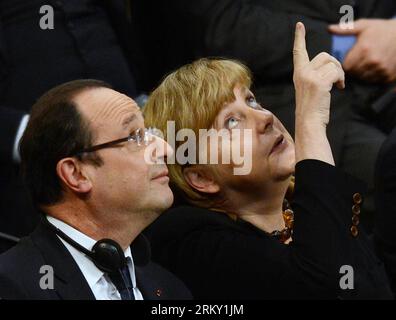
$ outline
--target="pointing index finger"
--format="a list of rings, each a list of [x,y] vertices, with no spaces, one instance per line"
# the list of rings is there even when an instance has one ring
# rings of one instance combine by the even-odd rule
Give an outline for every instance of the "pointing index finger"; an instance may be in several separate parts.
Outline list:
[[[299,22],[296,24],[295,35],[294,46],[293,51],[293,55],[294,67],[296,68],[300,68],[306,64],[309,63],[309,57],[306,48],[305,33],[305,27],[303,23]]]

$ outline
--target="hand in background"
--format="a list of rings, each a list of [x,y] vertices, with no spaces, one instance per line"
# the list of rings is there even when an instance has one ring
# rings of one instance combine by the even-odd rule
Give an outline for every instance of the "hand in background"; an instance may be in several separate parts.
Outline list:
[[[363,80],[371,82],[381,82],[388,83],[396,80],[396,20],[372,19],[361,19],[354,22],[354,29],[343,29],[338,25],[333,25],[329,26],[329,31],[335,34],[344,35],[354,35],[358,38],[355,44],[346,56],[343,66],[345,71]]]

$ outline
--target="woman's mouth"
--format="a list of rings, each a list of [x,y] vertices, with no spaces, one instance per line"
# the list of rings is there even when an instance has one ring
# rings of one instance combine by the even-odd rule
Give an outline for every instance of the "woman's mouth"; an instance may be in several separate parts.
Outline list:
[[[287,142],[283,135],[284,134],[280,134],[276,139],[270,152],[270,154],[278,152],[284,149],[287,144]]]

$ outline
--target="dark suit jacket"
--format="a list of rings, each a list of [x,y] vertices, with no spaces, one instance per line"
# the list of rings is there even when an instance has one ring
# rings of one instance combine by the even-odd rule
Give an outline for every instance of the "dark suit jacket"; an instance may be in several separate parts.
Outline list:
[[[171,271],[184,281],[196,299],[283,299],[287,298],[302,299],[310,298],[371,299],[385,299],[392,298],[390,287],[382,264],[375,255],[370,242],[361,227],[357,238],[350,235],[353,199],[354,194],[362,191],[362,187],[358,181],[340,172],[335,168],[322,162],[311,160],[305,160],[296,165],[296,187],[293,204],[295,215],[295,223],[292,244],[284,245],[247,222],[231,220],[228,216],[205,209],[185,206],[172,209],[157,220],[147,231],[152,244],[153,259]],[[340,285],[340,268],[344,265],[350,265],[354,271],[353,290],[341,290]]]
[[[379,256],[383,259],[387,271],[390,279],[393,291],[396,295],[396,211],[395,207],[396,191],[396,129],[394,129],[390,136],[385,142],[382,147],[379,154],[376,166],[375,189],[376,218],[375,241]]]
[[[74,299],[91,300],[95,298],[89,286],[75,261],[67,249],[55,234],[44,223],[40,223],[35,232],[28,237],[23,239],[18,245],[0,256],[0,299],[49,299],[53,300],[64,299],[70,300]],[[150,251],[147,240],[140,236],[132,243],[131,248],[135,264],[137,284],[145,300],[180,299],[191,299],[191,294],[181,281],[172,274],[156,264],[150,261]],[[54,290],[41,290],[40,285],[40,278],[44,275],[39,273],[40,268],[45,265],[51,266],[54,271]]]
[[[250,0],[207,0],[191,1],[175,0],[158,2],[153,0],[139,0],[131,2],[135,7],[135,21],[140,34],[147,61],[146,65],[147,73],[146,85],[148,90],[154,88],[164,75],[182,65],[201,57],[218,56],[238,59],[247,64],[254,74],[255,80],[255,92],[260,102],[279,117],[293,135],[294,129],[294,90],[292,82],[292,53],[295,25],[297,21],[303,21],[307,28],[307,47],[311,58],[321,51],[330,52],[332,40],[327,28],[330,23],[338,23],[342,16],[339,12],[342,5],[355,5],[355,19],[366,17],[371,18],[377,17],[389,18],[396,14],[396,2],[391,0],[284,0],[280,1]],[[331,118],[328,128],[329,138],[336,161],[340,160],[347,119],[352,107],[370,112],[371,101],[385,90],[382,86],[367,85],[347,79],[347,89],[341,92],[337,89],[332,95]]]

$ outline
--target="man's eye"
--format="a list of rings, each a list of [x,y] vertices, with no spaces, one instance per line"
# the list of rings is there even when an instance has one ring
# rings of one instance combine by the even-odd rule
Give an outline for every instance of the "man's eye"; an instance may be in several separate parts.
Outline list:
[[[137,141],[142,141],[144,138],[145,131],[144,128],[140,128],[133,130],[130,134],[130,138],[131,136],[132,140]]]
[[[227,129],[233,129],[239,124],[239,120],[234,117],[229,118],[226,122],[226,125]]]

